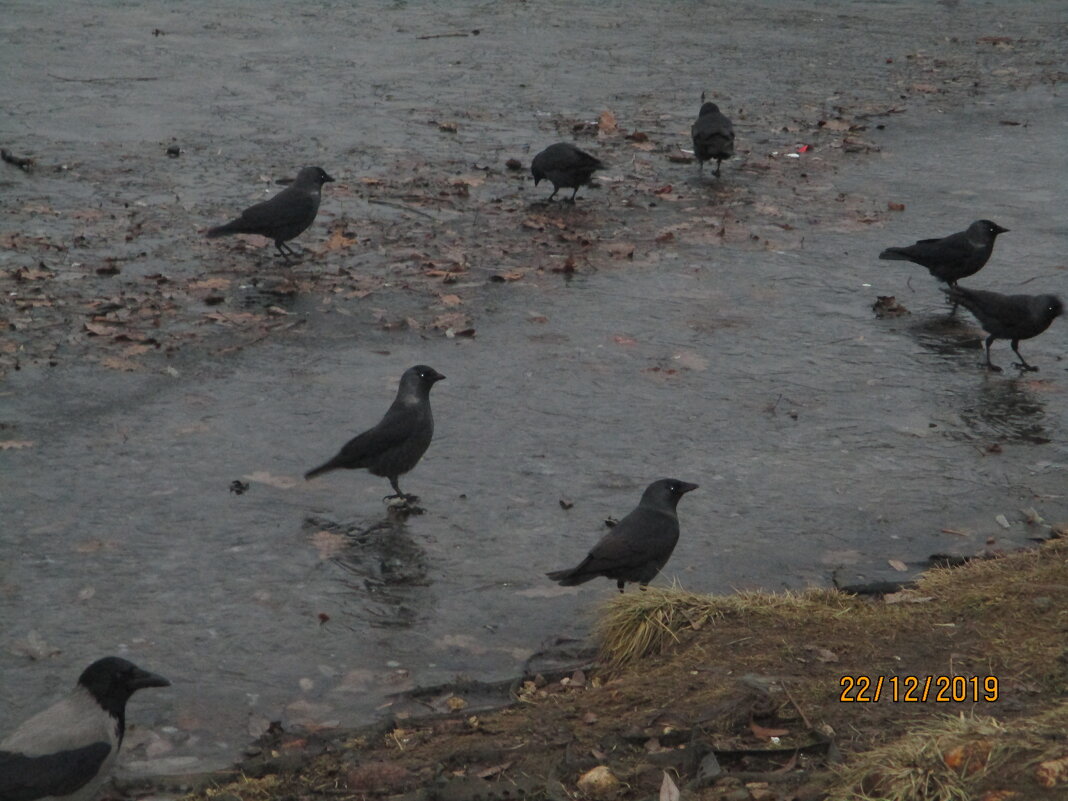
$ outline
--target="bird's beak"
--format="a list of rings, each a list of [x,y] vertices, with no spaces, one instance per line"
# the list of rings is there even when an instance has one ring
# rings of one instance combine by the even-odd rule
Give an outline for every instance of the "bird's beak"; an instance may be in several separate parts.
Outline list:
[[[131,691],[150,687],[166,687],[172,685],[169,680],[157,674],[138,669],[128,684]]]
[[[691,483],[684,482],[680,482],[680,486],[681,494],[685,494],[699,488],[699,485]]]
[[[447,377],[435,371],[432,377],[433,383],[438,381],[443,380]]]
[[[335,182],[335,179],[331,176],[329,174],[325,174],[324,181],[327,182]]]
[[[542,178],[536,177],[535,176],[534,181],[535,186],[537,186],[539,183],[541,179]]]
[[[994,225],[995,233],[999,234],[1007,232],[1011,229],[1004,228],[996,224]]]

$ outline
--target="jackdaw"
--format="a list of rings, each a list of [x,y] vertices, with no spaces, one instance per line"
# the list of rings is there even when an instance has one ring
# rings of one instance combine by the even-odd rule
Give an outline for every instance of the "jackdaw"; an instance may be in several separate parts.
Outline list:
[[[704,102],[704,94],[702,94],[702,105],[697,119],[692,126],[691,130],[694,152],[699,164],[699,169],[703,172],[704,163],[712,158],[716,160],[715,176],[720,176],[720,165],[722,161],[731,158],[734,154],[734,132],[731,120],[721,113],[717,105],[711,102]]]
[[[596,170],[605,168],[603,162],[569,143],[562,142],[551,145],[536,155],[532,161],[531,171],[536,187],[541,180],[546,179],[553,184],[554,190],[547,200],[552,200],[561,187],[574,189],[572,197],[568,200],[574,202],[578,189],[590,182],[592,175]]]
[[[107,776],[121,747],[125,730],[125,706],[131,695],[141,688],[170,686],[167,679],[141,669],[122,658],[109,657],[96,661],[83,671],[74,689],[68,696],[25,722],[0,743],[0,801],[34,801],[46,799],[62,799],[66,801],[89,801]]]
[[[643,588],[659,573],[670,557],[679,537],[679,525],[676,510],[681,495],[696,489],[698,485],[674,479],[661,479],[651,484],[644,492],[638,506],[611,529],[593,548],[582,562],[574,568],[546,573],[548,577],[563,586],[576,586],[600,576],[616,580],[618,589],[622,594],[625,582],[638,582]]]
[[[1035,371],[1039,369],[1028,364],[1017,349],[1019,341],[1037,336],[1048,328],[1054,319],[1064,313],[1061,299],[1054,295],[1004,295],[990,291],[972,290],[955,286],[943,290],[954,304],[959,304],[971,311],[989,335],[985,341],[986,355],[985,367],[999,373],[1002,368],[990,362],[990,347],[995,339],[1009,339],[1013,350],[1021,362],[1012,366],[1028,371]]]
[[[906,247],[890,247],[881,252],[878,258],[886,260],[905,260],[919,264],[927,268],[932,276],[954,288],[960,279],[973,275],[985,265],[991,255],[996,236],[1009,230],[1000,226],[989,220],[982,219],[972,223],[967,230],[941,238],[925,239]]]
[[[272,239],[279,253],[288,261],[288,256],[296,253],[286,243],[306,230],[315,219],[321,202],[322,184],[336,180],[319,167],[306,167],[301,169],[293,183],[271,198],[245,209],[238,218],[224,225],[212,228],[206,233],[207,239],[234,234],[257,234]]]
[[[399,487],[398,478],[415,467],[431,443],[434,427],[429,395],[434,383],[446,377],[426,365],[417,365],[410,368],[402,375],[396,397],[386,414],[377,425],[352,439],[329,461],[305,474],[306,481],[331,470],[365,468],[374,475],[388,477],[395,494],[387,497],[415,501],[417,496],[404,494]]]

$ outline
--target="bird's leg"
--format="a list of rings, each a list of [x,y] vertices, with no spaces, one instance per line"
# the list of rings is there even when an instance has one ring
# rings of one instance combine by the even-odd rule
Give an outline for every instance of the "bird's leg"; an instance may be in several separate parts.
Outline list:
[[[418,501],[418,496],[403,493],[399,486],[398,477],[390,477],[389,480],[394,491],[393,495],[386,496],[386,499],[400,498],[408,502],[413,502]]]
[[[617,580],[617,588],[620,593],[624,593],[624,580],[620,579],[621,580]]]
[[[1020,359],[1020,363],[1014,363],[1013,366],[1025,371],[1036,371],[1040,368],[1028,364],[1023,358],[1018,349],[1018,338],[1011,341],[1012,349]]]
[[[987,338],[985,347],[986,351],[986,359],[985,366],[990,370],[996,372],[1002,372],[1002,368],[992,363],[990,359],[990,348],[995,338],[992,334]]]
[[[289,256],[293,252],[285,243],[280,240],[276,240],[275,243],[277,251],[283,258],[287,265],[291,263]]]
[[[552,201],[556,195],[558,191],[559,186],[558,188],[554,183],[554,190],[548,198],[547,197],[547,202]]]
[[[578,187],[574,187],[573,193],[570,199],[569,200],[570,203],[574,204],[577,195]]]
[[[720,177],[720,173],[721,161],[722,160],[718,159],[716,161],[716,169],[713,174],[717,177]]]

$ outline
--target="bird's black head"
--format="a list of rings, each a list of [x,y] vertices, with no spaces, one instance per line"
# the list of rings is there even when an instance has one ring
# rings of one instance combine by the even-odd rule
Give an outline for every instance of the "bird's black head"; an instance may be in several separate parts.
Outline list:
[[[444,380],[445,376],[441,374],[432,368],[426,365],[417,365],[408,369],[402,378],[402,383],[414,383],[423,388],[428,392],[436,381]]]
[[[698,485],[676,479],[662,479],[650,484],[643,494],[641,503],[664,507],[674,508],[683,495],[698,488]]]
[[[135,691],[145,688],[170,686],[170,682],[161,676],[144,670],[124,659],[117,657],[106,657],[93,663],[83,671],[77,683],[86,689],[104,709],[120,721],[120,729],[124,724],[124,715],[126,702]]]
[[[1052,295],[1044,295],[1042,298],[1044,305],[1045,311],[1051,320],[1062,315],[1064,310],[1062,301],[1058,296]]]
[[[704,102],[699,111],[699,117],[712,113],[720,113],[717,104],[710,102]]]
[[[297,182],[304,185],[320,187],[327,182],[333,182],[336,180],[328,174],[320,167],[306,167],[301,169],[297,176]]]
[[[1008,232],[1009,230],[987,219],[983,219],[978,221],[973,225],[980,226],[984,232],[992,237],[996,237],[998,234]]]

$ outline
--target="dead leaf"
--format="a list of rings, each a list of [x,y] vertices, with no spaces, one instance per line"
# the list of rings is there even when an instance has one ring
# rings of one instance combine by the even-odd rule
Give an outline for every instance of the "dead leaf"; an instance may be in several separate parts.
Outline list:
[[[904,211],[906,207],[904,203],[892,202],[888,202],[887,205],[888,210],[893,211]]]
[[[83,327],[88,333],[94,336],[111,337],[120,330],[114,324],[104,324],[92,322],[86,322]]]
[[[850,122],[840,119],[821,120],[817,125],[825,130],[834,131],[846,131],[850,130],[851,126]]]
[[[458,696],[453,695],[446,698],[446,706],[453,712],[462,710],[468,706],[466,700]]]
[[[347,543],[343,536],[326,530],[321,530],[313,534],[311,538],[313,546],[316,548],[320,559],[328,559],[338,555],[345,550]]]
[[[600,115],[598,121],[598,130],[600,135],[608,135],[617,132],[617,124],[615,115],[609,110],[605,110]]]
[[[0,443],[0,450],[22,449],[32,447],[35,443],[31,441],[2,440]]]
[[[458,127],[457,123],[453,122],[438,122],[438,130],[443,132],[454,133],[458,132]]]
[[[767,741],[774,737],[782,737],[790,734],[789,730],[783,729],[768,728],[761,726],[751,720],[750,727],[753,734],[759,739]]]
[[[477,778],[484,779],[488,779],[498,775],[508,769],[514,763],[510,762],[506,762],[486,768],[479,771],[474,774]]]
[[[632,346],[637,344],[637,340],[627,336],[620,335],[613,336],[613,340],[616,344],[624,346]]]
[[[444,294],[439,297],[439,299],[444,306],[449,307],[454,307],[462,304],[462,300],[458,295],[452,294]]]
[[[137,371],[144,368],[141,364],[117,357],[108,357],[101,359],[100,363],[109,369],[130,372]]]
[[[632,259],[634,253],[635,247],[632,243],[622,242],[613,242],[606,245],[606,250],[611,256],[617,259],[621,259],[625,258]]]
[[[987,740],[979,740],[955,747],[943,755],[943,760],[947,767],[963,775],[972,775],[985,769],[994,744]]]
[[[908,567],[902,561],[894,559],[889,559],[888,563],[892,568],[899,572],[908,572]]]
[[[192,291],[203,290],[220,290],[228,288],[231,283],[230,279],[219,277],[214,277],[190,281],[187,288]]]
[[[680,801],[681,795],[679,789],[666,770],[663,774],[663,778],[659,793],[659,801]]]
[[[912,91],[931,94],[940,92],[939,90],[935,85],[924,83],[917,83],[910,87]]]

